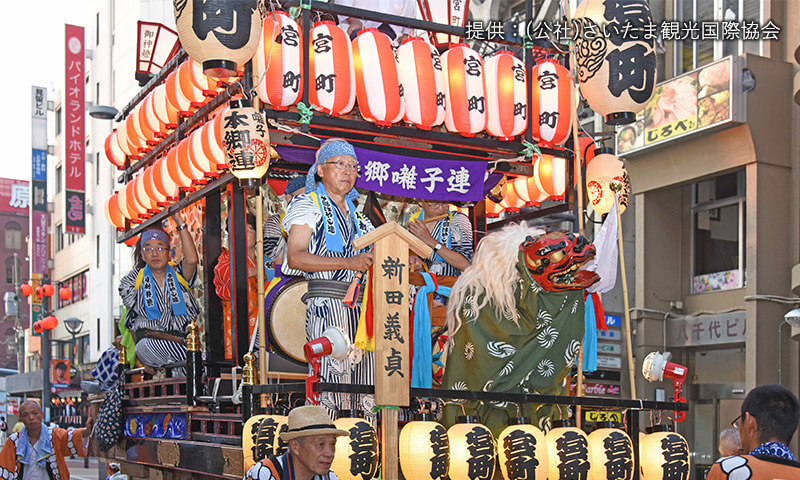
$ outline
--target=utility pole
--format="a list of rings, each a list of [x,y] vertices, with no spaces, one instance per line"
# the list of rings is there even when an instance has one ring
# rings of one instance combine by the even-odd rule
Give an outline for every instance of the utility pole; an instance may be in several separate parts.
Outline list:
[[[13,253],[13,281],[15,290],[14,290],[18,307],[17,310],[17,315],[15,319],[14,333],[17,344],[17,369],[18,373],[25,373],[25,354],[24,331],[22,320],[22,315],[19,306],[21,302],[20,291],[20,271],[19,258],[17,253]]]
[[[42,388],[42,407],[45,414],[44,422],[49,422],[51,410],[50,405],[50,397],[51,393],[50,378],[51,349],[50,342],[50,330],[44,328],[41,335],[42,353],[43,387]],[[46,295],[42,295],[42,312],[50,314],[50,297]],[[42,282],[42,289],[50,282],[49,275],[45,272]]]

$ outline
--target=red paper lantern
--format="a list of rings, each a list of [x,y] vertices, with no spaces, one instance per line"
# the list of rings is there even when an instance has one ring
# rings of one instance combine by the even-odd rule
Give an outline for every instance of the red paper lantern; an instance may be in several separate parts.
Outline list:
[[[133,164],[139,157],[139,153],[137,148],[133,145],[131,141],[128,137],[128,131],[125,124],[123,124],[116,130],[117,136],[116,134],[117,143],[122,152],[126,155],[130,156]]]
[[[158,212],[157,204],[154,198],[151,197],[147,192],[144,175],[147,171],[144,171],[134,179],[135,185],[134,195],[138,203],[144,207],[147,214],[152,214]]]
[[[108,222],[119,230],[124,230],[125,226],[125,218],[120,209],[119,202],[119,197],[117,193],[115,193],[108,198],[105,205],[105,212]]]
[[[501,51],[486,60],[484,67],[486,87],[486,100],[487,120],[486,131],[490,134],[498,137],[502,140],[510,140],[525,131],[527,124],[526,120],[527,106],[527,82],[524,64],[509,51]]]
[[[47,330],[51,330],[55,329],[58,325],[58,319],[54,316],[51,315],[46,317],[41,321],[41,325],[43,329]]]
[[[331,21],[316,22],[311,32],[310,67],[309,77],[315,80],[309,90],[309,101],[314,107],[323,112],[335,116],[345,114],[351,111],[354,105],[356,90],[352,48],[350,39],[346,32]]]
[[[520,198],[515,191],[513,187],[512,183],[508,183],[503,187],[504,193],[504,197],[500,204],[506,211],[511,212],[516,212],[525,206],[525,201]]]
[[[473,136],[484,129],[486,125],[486,100],[483,67],[483,63],[480,55],[465,44],[457,44],[442,55],[443,74],[446,80],[445,85],[445,124],[449,132],[457,132],[464,136]]]
[[[258,86],[258,95],[262,102],[268,103],[276,110],[285,110],[299,101],[302,95],[303,74],[302,45],[302,35],[299,25],[288,15],[282,11],[274,11],[266,16],[257,50],[253,60],[254,73]]]
[[[25,283],[21,285],[21,292],[23,296],[30,296],[33,292],[33,288],[30,284],[26,283]]]
[[[41,286],[37,286],[34,291],[35,291],[35,293],[36,297],[41,298],[45,295],[43,295],[43,290]]]
[[[123,169],[125,162],[125,153],[122,151],[117,142],[117,130],[114,130],[106,139],[104,143],[104,149],[108,160],[119,169]]]
[[[179,115],[177,107],[170,103],[168,98],[166,85],[163,83],[154,88],[152,95],[153,110],[159,121],[164,124],[167,129],[173,129],[177,128],[177,123]]]
[[[62,300],[67,300],[71,298],[72,298],[72,291],[70,288],[66,287],[61,287],[59,290],[59,295]]]
[[[566,189],[566,179],[567,175],[566,160],[563,158],[545,155],[538,157],[534,164],[534,176],[536,183],[536,187],[550,198],[554,200],[563,200]]]
[[[205,130],[202,128],[197,128],[189,137],[189,156],[195,166],[196,167],[201,170],[206,178],[214,178],[219,176],[214,159],[210,157],[204,147],[203,137]]]
[[[148,197],[152,199],[154,205],[152,208],[156,209],[157,208],[165,205],[167,201],[166,195],[161,193],[155,186],[153,177],[155,170],[153,165],[146,168],[142,175],[143,176],[142,180],[145,192]]]
[[[189,147],[190,145],[189,138],[185,138],[179,142],[176,148],[177,152],[177,158],[179,167],[184,175],[190,179],[190,184],[188,185],[181,184],[182,189],[187,190],[191,190],[193,185],[197,185],[205,183],[205,179],[204,172],[196,166],[190,157]]]
[[[34,332],[35,332],[39,334],[43,333],[43,328],[41,322],[42,321],[36,321],[33,325]]]
[[[154,92],[152,92],[143,100],[140,115],[142,124],[147,126],[145,127],[153,132],[152,136],[149,140],[156,143],[156,138],[160,138],[166,136],[167,129],[166,124],[161,121],[156,114],[154,100]]]
[[[124,241],[123,243],[127,246],[131,247],[135,245],[138,241],[140,237],[139,235],[136,235]]]
[[[138,118],[139,108],[142,104],[139,104],[132,110],[126,118],[123,126],[127,136],[128,141],[134,149],[135,154],[141,153],[146,147],[146,139],[141,131],[137,129],[137,125],[134,124]]]
[[[161,157],[154,165],[153,183],[156,188],[167,197],[167,200],[171,202],[177,200],[179,192],[179,188],[176,182],[172,178],[169,169],[167,158],[169,154],[167,156]]]
[[[420,129],[427,130],[442,123],[445,117],[444,92],[445,79],[443,75],[441,59],[436,49],[420,37],[413,37],[404,41],[397,51],[400,82],[403,87],[403,95],[405,103],[405,121],[413,124]]]
[[[55,287],[51,284],[45,284],[42,288],[44,296],[49,297],[53,296],[55,292]]]
[[[561,145],[569,139],[576,108],[575,94],[572,82],[569,77],[569,71],[555,60],[549,59],[540,62],[531,71],[532,89],[530,115],[533,137],[550,146]]]
[[[517,177],[511,184],[516,195],[527,205],[539,206],[541,202],[547,199],[548,195],[537,188],[535,177]]]
[[[181,170],[178,155],[178,150],[177,146],[169,151],[166,156],[165,159],[166,168],[170,179],[182,190],[191,190],[192,179]]]
[[[131,220],[135,222],[140,222],[141,217],[145,216],[147,212],[146,207],[140,204],[136,196],[136,185],[134,181],[130,181],[124,186],[125,196],[126,206],[128,213],[132,216]]]
[[[128,206],[127,193],[125,186],[123,186],[115,193],[118,197],[118,202],[119,209],[122,215],[126,218],[132,221],[136,218],[135,213],[128,210]]]
[[[405,110],[404,100],[402,95],[397,65],[391,39],[385,34],[375,28],[361,29],[353,43],[353,58],[356,80],[356,89],[359,109],[363,118],[380,126],[390,126],[402,118]]]
[[[190,100],[190,106],[194,108],[198,108],[208,100],[203,93],[203,89],[196,85],[192,77],[192,64],[195,62],[190,58],[185,61],[178,67],[177,82],[177,88],[183,96]]]
[[[504,210],[501,204],[494,202],[488,198],[485,198],[485,215],[488,217],[494,218],[498,217]]]
[[[167,76],[166,83],[165,81],[167,99],[170,104],[177,108],[180,116],[190,116],[192,113],[191,100],[184,95],[180,88],[178,74],[178,70],[174,70]]]
[[[218,171],[223,172],[227,170],[227,164],[226,155],[223,149],[222,142],[222,119],[229,108],[227,104],[218,108],[212,120],[206,123],[203,128],[205,132],[202,139],[205,151],[210,152],[209,158],[212,158],[216,165]]]

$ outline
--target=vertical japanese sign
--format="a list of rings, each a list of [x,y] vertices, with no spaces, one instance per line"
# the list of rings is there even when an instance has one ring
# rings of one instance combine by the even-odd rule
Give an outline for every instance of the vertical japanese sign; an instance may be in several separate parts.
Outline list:
[[[47,240],[47,107],[47,88],[32,86],[32,127],[31,131],[32,149],[32,168],[30,202],[30,277],[33,287],[41,284],[42,277],[46,273],[48,249]],[[41,299],[34,295],[31,299],[31,306],[30,325],[41,319],[42,315]]]
[[[64,169],[66,182],[65,189],[65,233],[85,233],[85,88],[84,61],[84,28],[66,24],[65,29],[65,102],[64,110],[65,120],[65,165]]]

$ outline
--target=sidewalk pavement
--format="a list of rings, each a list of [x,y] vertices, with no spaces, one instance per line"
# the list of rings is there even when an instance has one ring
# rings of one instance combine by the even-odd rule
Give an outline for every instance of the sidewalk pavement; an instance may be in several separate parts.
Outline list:
[[[98,458],[89,458],[89,468],[84,468],[84,459],[81,458],[77,459],[65,459],[70,472],[70,476],[71,480],[103,480],[107,477],[104,465],[101,471],[102,472],[98,473]]]

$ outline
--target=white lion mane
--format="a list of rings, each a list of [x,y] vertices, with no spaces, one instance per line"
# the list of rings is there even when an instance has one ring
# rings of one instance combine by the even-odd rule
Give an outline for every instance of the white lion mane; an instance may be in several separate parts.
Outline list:
[[[514,291],[519,280],[519,274],[516,268],[520,246],[528,236],[535,237],[546,232],[542,229],[528,226],[524,224],[511,224],[499,231],[485,236],[479,243],[471,265],[463,271],[453,286],[448,302],[447,323],[451,343],[463,322],[461,308],[465,300],[473,301],[474,318],[467,318],[466,321],[474,321],[478,316],[478,312],[489,304],[493,305],[500,318],[510,319],[518,325],[519,316],[514,297]]]

